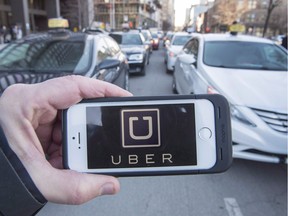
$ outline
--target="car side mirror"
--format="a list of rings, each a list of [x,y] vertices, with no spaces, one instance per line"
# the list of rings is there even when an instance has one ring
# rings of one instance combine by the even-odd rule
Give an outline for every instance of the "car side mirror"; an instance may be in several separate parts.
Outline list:
[[[106,59],[104,60],[98,64],[95,68],[96,71],[99,71],[105,69],[109,69],[119,67],[121,63],[119,60],[113,59]]]
[[[190,64],[195,66],[196,68],[197,64],[197,60],[195,56],[196,55],[191,54],[193,55],[184,53],[182,55],[181,53],[178,57],[181,61],[187,63],[185,64]]]

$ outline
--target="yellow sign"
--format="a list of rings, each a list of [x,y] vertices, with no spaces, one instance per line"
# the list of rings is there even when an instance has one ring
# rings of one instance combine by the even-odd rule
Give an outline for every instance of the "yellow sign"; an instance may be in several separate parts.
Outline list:
[[[69,26],[68,20],[67,19],[57,18],[52,18],[54,19],[49,19],[48,22],[48,28],[68,28]]]
[[[234,24],[229,27],[230,32],[245,32],[245,26],[241,24]]]

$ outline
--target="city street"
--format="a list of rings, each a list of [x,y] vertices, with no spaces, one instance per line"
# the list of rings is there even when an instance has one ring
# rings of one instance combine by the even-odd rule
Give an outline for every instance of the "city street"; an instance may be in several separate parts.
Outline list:
[[[143,177],[134,177],[120,178],[121,188],[120,193],[114,196],[105,196],[97,198],[85,204],[78,206],[61,205],[49,203],[36,215],[41,216],[74,216],[78,215],[89,216],[113,216],[186,216],[190,215],[203,216],[287,216],[287,166],[285,165],[264,163],[235,159],[230,169],[222,174],[179,176]],[[166,73],[164,62],[164,50],[162,46],[157,51],[153,51],[145,76],[137,75],[130,76],[130,91],[135,95],[147,96],[152,95],[163,95],[172,94],[172,75]]]

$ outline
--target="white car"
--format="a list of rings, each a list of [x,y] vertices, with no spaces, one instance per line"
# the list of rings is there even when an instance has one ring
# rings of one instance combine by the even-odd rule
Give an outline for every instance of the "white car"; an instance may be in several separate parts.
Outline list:
[[[288,119],[287,102],[287,50],[269,40],[250,36],[239,35],[233,36],[229,34],[207,34],[195,36],[187,43],[179,55],[175,64],[175,70],[173,76],[173,87],[174,91],[183,94],[197,94],[218,93],[224,95],[230,103],[232,127],[233,155],[236,158],[240,158],[259,161],[277,163],[283,162],[287,164],[287,117]]]
[[[172,38],[171,43],[170,41],[165,43],[166,49],[167,47],[166,52],[164,57],[164,61],[166,65],[166,69],[167,73],[172,72],[174,69],[175,61],[178,54],[181,50],[185,44],[193,35],[186,32],[176,32]]]

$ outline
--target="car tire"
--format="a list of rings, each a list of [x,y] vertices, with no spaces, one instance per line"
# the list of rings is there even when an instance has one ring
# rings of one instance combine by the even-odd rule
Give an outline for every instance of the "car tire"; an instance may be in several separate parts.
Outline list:
[[[174,75],[173,77],[172,86],[172,90],[174,94],[178,94],[178,93],[175,80]]]
[[[173,72],[173,70],[169,70],[166,66],[166,73],[168,74],[172,74]]]
[[[148,64],[144,64],[142,67],[140,75],[141,74],[143,76],[145,76],[146,72],[146,65]]]

